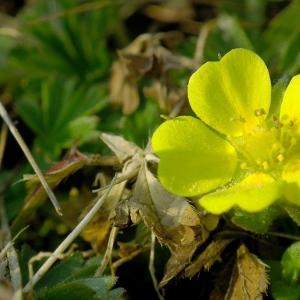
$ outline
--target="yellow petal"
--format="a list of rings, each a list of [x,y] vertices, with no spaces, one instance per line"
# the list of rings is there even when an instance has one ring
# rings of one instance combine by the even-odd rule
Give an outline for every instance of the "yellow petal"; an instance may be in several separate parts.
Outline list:
[[[242,135],[245,130],[249,130],[258,124],[258,119],[257,114],[262,114],[261,119],[265,117],[269,110],[271,93],[271,86],[269,74],[266,66],[262,59],[254,53],[245,49],[234,49],[228,53],[218,62],[209,62],[200,67],[191,77],[188,86],[188,95],[191,107],[198,117],[200,117],[205,123],[224,134],[236,136]]]
[[[286,200],[287,200],[293,204],[300,206],[300,157],[298,156],[289,160],[284,167],[282,174],[282,178],[286,183],[284,191],[285,196]]]
[[[269,175],[262,173],[255,173],[247,177],[239,183],[228,189],[208,194],[199,199],[197,203],[207,211],[214,214],[220,214],[225,212],[234,207],[238,207],[248,212],[257,212],[261,211],[269,206],[281,196],[282,190],[282,184],[276,181]]]
[[[235,149],[225,140],[218,135],[199,120],[192,117],[185,116],[169,120],[163,123],[154,133],[152,139],[152,146],[153,150],[160,158],[158,173],[160,181],[166,189],[176,194],[186,196],[192,196],[207,192],[231,180],[235,170],[237,161]]]
[[[300,131],[300,79],[300,75],[297,75],[292,78],[284,94],[282,104],[281,103],[280,119],[282,123],[292,122],[299,133]]]

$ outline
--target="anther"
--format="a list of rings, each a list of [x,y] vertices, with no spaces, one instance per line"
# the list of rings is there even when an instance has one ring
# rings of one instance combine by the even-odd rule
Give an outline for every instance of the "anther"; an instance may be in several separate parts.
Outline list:
[[[265,110],[262,108],[258,109],[257,108],[254,112],[255,116],[257,116],[258,117],[266,114]]]
[[[283,125],[280,121],[277,116],[273,115],[272,118],[274,125],[275,128],[278,129],[282,128],[283,126]]]
[[[268,162],[266,161],[265,160],[262,164],[263,169],[266,171],[270,168],[268,167],[270,167]]]
[[[284,155],[280,153],[277,157],[277,159],[280,163],[281,162],[284,160]]]

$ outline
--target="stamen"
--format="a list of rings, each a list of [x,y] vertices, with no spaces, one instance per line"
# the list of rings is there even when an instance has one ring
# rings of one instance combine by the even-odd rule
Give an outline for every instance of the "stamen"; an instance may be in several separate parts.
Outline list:
[[[266,171],[268,170],[270,166],[268,162],[266,161],[265,160],[262,164],[263,169]]]
[[[273,115],[272,118],[274,125],[275,128],[278,129],[282,128],[283,126],[283,124],[282,124],[277,116]]]
[[[285,158],[283,154],[280,153],[277,157],[277,160],[280,162],[282,162],[284,159]]]
[[[262,108],[258,109],[257,108],[254,112],[255,116],[260,117],[258,116],[262,116],[266,114],[266,111]]]

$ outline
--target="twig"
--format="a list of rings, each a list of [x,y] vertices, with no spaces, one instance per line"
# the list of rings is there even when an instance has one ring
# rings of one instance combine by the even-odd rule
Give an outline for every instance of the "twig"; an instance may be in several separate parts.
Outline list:
[[[216,21],[215,20],[211,20],[207,22],[201,27],[198,37],[195,51],[194,58],[194,66],[197,68],[201,65],[203,61],[203,57],[204,53],[205,45],[208,35],[212,28],[216,25]]]
[[[27,294],[33,287],[42,277],[56,261],[59,255],[63,253],[81,232],[85,227],[92,219],[103,204],[116,181],[116,177],[114,177],[109,187],[103,195],[97,200],[95,204],[82,220],[66,238],[56,249],[53,253],[45,262],[26,285],[23,291]]]
[[[101,276],[104,272],[107,266],[111,260],[111,256],[112,254],[113,248],[117,235],[119,228],[117,227],[113,227],[111,230],[107,246],[104,256],[99,267],[95,273],[95,276]]]
[[[267,235],[275,236],[277,237],[293,240],[300,241],[300,237],[298,236],[296,236],[288,234],[276,232],[268,232]]]
[[[12,246],[8,248],[6,254],[8,261],[9,268],[12,285],[14,290],[15,298],[17,300],[21,300],[22,298],[22,280],[20,268],[18,259],[17,254],[15,249],[12,244]],[[1,226],[5,236],[6,243],[9,243],[11,240],[11,234],[8,223],[5,211],[3,200],[4,199],[0,198],[0,206]]]
[[[1,168],[2,164],[5,148],[7,140],[7,127],[5,123],[4,122],[1,128],[0,145],[0,166]]]
[[[14,245],[14,241],[30,226],[27,226],[25,227],[18,232],[12,240],[7,243],[5,247],[1,250],[0,255],[0,263],[1,261],[5,256],[9,248],[13,246]]]
[[[160,300],[164,300],[164,298],[161,294],[158,287],[158,284],[155,273],[155,268],[154,264],[155,258],[155,240],[156,238],[153,232],[151,232],[151,243],[150,252],[149,263],[148,268],[152,279],[153,285],[158,297]]]
[[[138,174],[139,168],[136,168],[122,175],[119,175],[115,181],[115,184],[118,184],[123,182],[132,178]],[[93,189],[92,192],[95,193],[101,192],[106,190],[111,186],[109,185],[96,189]]]
[[[34,274],[33,265],[34,263],[43,259],[43,258],[50,257],[52,254],[52,252],[39,252],[39,253],[30,258],[28,262],[28,266],[29,280],[30,278],[30,281]],[[73,254],[75,249],[77,248],[77,244],[73,244],[68,251],[57,256],[57,259],[61,260]]]
[[[7,126],[19,145],[30,164],[37,175],[41,183],[49,197],[56,211],[59,215],[62,215],[61,209],[59,204],[53,192],[49,186],[42,173],[40,169],[32,156],[30,151],[19,132],[11,120],[6,110],[1,101],[0,102],[0,114]]]
[[[93,155],[89,155],[86,164],[89,166],[116,166],[120,165],[120,162],[116,155],[107,156],[103,156],[98,154],[91,154]]]
[[[171,118],[175,118],[180,112],[186,102],[186,97],[185,97],[179,101],[173,108],[168,117]]]
[[[116,261],[111,265],[112,275],[115,275],[116,270],[123,264],[131,260],[138,255],[144,251],[148,250],[147,249],[146,247],[138,249],[137,250],[133,252],[129,255],[121,258]]]

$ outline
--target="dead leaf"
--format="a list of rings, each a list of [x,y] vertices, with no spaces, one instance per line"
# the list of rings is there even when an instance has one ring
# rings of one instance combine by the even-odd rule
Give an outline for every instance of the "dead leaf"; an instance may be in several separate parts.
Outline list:
[[[258,258],[253,254],[249,252],[245,245],[241,245],[237,252],[237,259],[232,274],[228,290],[225,296],[225,300],[256,300],[263,299],[263,294],[266,293],[268,285],[267,266]]]
[[[202,226],[200,218],[197,212],[188,202],[185,198],[171,194],[165,190],[151,172],[147,168],[146,162],[143,162],[133,191],[133,195],[128,204],[130,212],[134,209],[138,211],[146,226],[155,234],[160,243],[167,246],[171,252],[171,257],[167,264],[166,271],[163,279],[160,284],[161,287],[178,274],[190,261],[192,256],[199,245],[206,240],[209,234],[207,230]]]
[[[140,99],[137,86],[137,83],[135,79],[130,79],[127,74],[126,67],[123,62],[119,61],[115,61],[112,66],[110,84],[110,99],[111,103],[115,106],[122,106],[122,110],[124,114],[128,115],[135,111],[139,105]]]
[[[187,90],[174,87],[160,81],[154,81],[151,85],[144,87],[143,92],[145,96],[152,99],[158,103],[162,112],[170,113],[175,106],[179,103],[184,101],[186,98],[186,91]]]
[[[194,14],[194,12],[191,6],[190,5],[189,1],[164,1],[166,2],[162,5],[157,5],[151,4],[147,5],[145,9],[144,10],[145,15],[156,20],[160,22],[169,23],[179,23],[187,20],[192,18]]]
[[[25,222],[29,222],[30,219],[35,210],[44,202],[47,197],[47,195],[38,178],[36,175],[27,175],[23,177],[26,181],[26,185],[28,188],[28,193],[25,199],[23,207],[17,218],[13,221],[12,228],[13,232],[17,232],[23,226]],[[89,161],[88,157],[76,150],[72,149],[66,155],[63,160],[59,162],[49,169],[45,175],[44,174],[46,180],[51,188],[54,188],[58,185],[67,177],[78,171],[80,169]]]
[[[212,265],[218,261],[221,261],[221,257],[220,257],[222,253],[227,246],[228,244],[232,242],[232,239],[219,239],[210,243],[202,253],[185,269],[185,277],[189,277],[191,278],[201,271],[203,268],[205,271],[209,271]]]
[[[169,45],[175,44],[175,40],[182,36],[172,32],[170,33],[160,33],[152,34],[148,33],[140,35],[129,45],[118,52],[119,56],[118,61],[114,62],[112,67],[110,85],[110,99],[111,103],[122,107],[123,114],[131,114],[137,109],[140,100],[137,83],[142,78],[146,77],[165,84],[169,83],[168,77],[168,70],[176,68],[186,68],[193,69],[194,65],[189,58],[174,54],[162,44]],[[168,94],[174,101],[177,97],[176,91],[172,92],[170,88]]]
[[[11,283],[2,279],[1,278],[0,287],[0,300],[10,300],[14,299],[13,296],[14,293]]]
[[[106,247],[111,225],[110,222],[111,215],[121,198],[123,194],[124,188],[125,190],[126,181],[122,182],[122,183],[114,185],[111,190],[109,194],[101,208],[97,214],[92,220],[85,228],[82,233],[82,237],[87,241],[91,243],[94,249],[98,253],[102,253]],[[82,216],[85,216],[87,211],[90,209],[90,205],[82,214]]]
[[[122,137],[117,135],[102,133],[100,136],[101,140],[111,149],[118,158],[120,162],[120,163],[124,163],[127,160],[132,157],[136,154],[143,151],[143,150],[133,143],[126,140]]]

